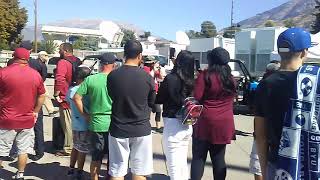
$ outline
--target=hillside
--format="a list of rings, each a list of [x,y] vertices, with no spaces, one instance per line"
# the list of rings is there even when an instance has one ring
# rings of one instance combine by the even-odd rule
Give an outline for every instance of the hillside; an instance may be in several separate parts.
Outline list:
[[[239,23],[243,28],[258,27],[264,26],[264,23],[268,20],[272,20],[276,22],[278,26],[283,25],[283,21],[289,19],[293,19],[294,23],[299,27],[303,27],[309,29],[314,19],[313,12],[314,12],[314,8],[316,4],[314,0],[292,0],[272,9],[262,13],[258,14],[255,16],[240,22]]]

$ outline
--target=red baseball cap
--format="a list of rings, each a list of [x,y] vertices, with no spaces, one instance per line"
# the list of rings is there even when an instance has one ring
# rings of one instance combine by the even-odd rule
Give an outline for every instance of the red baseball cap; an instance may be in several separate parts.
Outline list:
[[[28,50],[24,48],[16,48],[13,54],[13,56],[15,59],[19,59],[28,61],[30,58],[30,54],[29,50]]]

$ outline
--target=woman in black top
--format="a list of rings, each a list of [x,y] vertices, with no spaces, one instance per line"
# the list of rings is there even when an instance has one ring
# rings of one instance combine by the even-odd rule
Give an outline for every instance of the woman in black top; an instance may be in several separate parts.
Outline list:
[[[171,180],[187,180],[189,174],[187,162],[188,146],[191,138],[192,132],[192,127],[188,125],[183,125],[181,121],[176,118],[176,114],[181,108],[184,102],[185,98],[189,97],[192,93],[194,82],[194,58],[191,52],[187,51],[181,51],[178,56],[175,62],[175,65],[171,73],[167,75],[160,87],[158,93],[156,100],[156,104],[163,104],[163,117],[164,121],[163,144],[164,151],[166,156],[169,175]]]

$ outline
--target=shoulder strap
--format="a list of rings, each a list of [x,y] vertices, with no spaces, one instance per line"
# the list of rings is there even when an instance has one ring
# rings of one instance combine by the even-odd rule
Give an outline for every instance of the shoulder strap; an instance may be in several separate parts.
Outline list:
[[[69,61],[67,62],[71,63],[72,67],[72,78],[71,78],[72,80],[71,85],[74,85],[76,80],[75,77],[76,70],[77,68],[81,63],[81,62],[77,57],[77,60],[73,61],[69,58],[65,57],[64,56],[64,60]]]

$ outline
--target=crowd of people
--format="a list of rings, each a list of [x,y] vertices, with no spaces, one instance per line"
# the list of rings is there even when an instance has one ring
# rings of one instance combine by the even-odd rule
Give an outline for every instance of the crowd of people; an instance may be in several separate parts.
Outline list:
[[[222,48],[216,48],[208,52],[208,68],[200,73],[195,67],[195,59],[191,52],[182,50],[174,61],[174,69],[165,76],[155,58],[142,56],[142,47],[139,41],[131,40],[124,45],[125,64],[116,68],[117,56],[112,53],[104,53],[99,59],[99,73],[92,75],[92,68],[81,64],[80,60],[73,55],[73,46],[68,43],[61,44],[59,49],[60,59],[57,64],[54,89],[54,100],[59,106],[59,123],[62,129],[64,140],[63,145],[56,149],[56,156],[70,156],[70,166],[67,175],[77,179],[83,179],[83,169],[87,154],[91,155],[90,174],[92,180],[98,180],[103,159],[108,160],[108,172],[107,179],[122,180],[130,168],[133,180],[142,180],[153,174],[153,155],[150,116],[151,112],[155,112],[156,131],[162,133],[160,125],[161,109],[164,123],[163,132],[163,147],[166,158],[167,170],[171,180],[201,180],[203,175],[208,152],[211,158],[213,176],[215,180],[226,180],[227,170],[225,159],[226,146],[235,138],[235,129],[233,111],[234,99],[237,93],[237,83],[233,76],[229,65],[230,57],[228,51]],[[312,89],[301,89],[303,97],[298,92],[296,85],[300,77],[308,77],[317,70],[316,65],[301,69],[311,44],[310,34],[305,29],[291,28],[281,34],[278,39],[278,50],[282,59],[280,63],[272,62],[267,66],[267,72],[256,89],[255,104],[255,131],[251,157],[250,170],[257,180],[262,179],[270,180],[281,176],[293,179],[293,174],[299,172],[299,166],[295,169],[282,155],[289,152],[284,157],[295,156],[300,164],[299,153],[294,155],[293,149],[282,151],[286,148],[292,148],[291,144],[299,143],[298,137],[302,127],[309,133],[309,127],[304,127],[308,117],[301,115],[290,119],[288,114],[296,110],[290,99],[303,102]],[[14,154],[18,155],[17,173],[11,179],[23,179],[28,157],[35,162],[44,156],[43,117],[42,104],[51,116],[57,113],[50,100],[44,84],[46,73],[45,63],[48,59],[48,54],[40,51],[38,59],[30,59],[30,48],[22,44],[20,48],[15,49],[12,59],[5,68],[0,69],[0,158],[5,161]],[[204,108],[196,124],[184,124],[177,115],[183,107],[187,97],[194,97]],[[192,156],[191,169],[189,172],[187,160],[188,146],[192,139]],[[289,170],[282,167],[283,162],[288,163]],[[313,127],[313,133],[319,133],[319,128]],[[284,144],[287,137],[291,140],[289,145]],[[316,84],[317,80],[309,78],[312,84]],[[300,126],[288,127],[297,122]],[[310,168],[306,168],[302,170],[309,173]],[[303,175],[298,173],[295,180]],[[289,136],[286,129],[291,129]],[[304,147],[299,147],[301,153]],[[310,176],[315,177],[310,171]],[[314,94],[309,101],[313,100]]]

